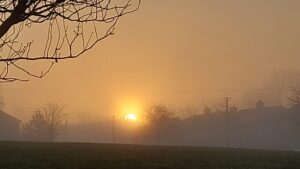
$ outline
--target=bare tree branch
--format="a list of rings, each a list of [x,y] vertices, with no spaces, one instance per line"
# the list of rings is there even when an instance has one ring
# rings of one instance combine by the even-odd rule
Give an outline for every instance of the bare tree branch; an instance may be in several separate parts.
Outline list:
[[[48,73],[55,63],[61,60],[77,58],[87,51],[93,48],[97,43],[114,34],[115,27],[121,16],[132,13],[138,10],[140,6],[141,0],[0,0],[0,82],[12,82],[18,80],[23,80],[17,77],[13,77],[11,71],[20,72],[29,76],[38,78],[42,78]],[[29,40],[23,36],[29,31],[35,26],[43,25],[41,31],[45,29],[45,24],[48,25],[45,35],[42,37],[33,37]],[[39,73],[33,73],[28,63],[32,63],[32,61],[44,61],[49,62],[47,68]],[[44,48],[35,47],[32,45],[42,45],[34,41],[43,39]]]

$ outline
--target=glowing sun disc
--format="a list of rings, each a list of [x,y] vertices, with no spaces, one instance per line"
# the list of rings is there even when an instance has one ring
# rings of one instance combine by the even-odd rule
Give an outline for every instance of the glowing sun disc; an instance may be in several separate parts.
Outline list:
[[[137,118],[135,114],[127,114],[125,117],[126,120],[135,121],[137,120]]]

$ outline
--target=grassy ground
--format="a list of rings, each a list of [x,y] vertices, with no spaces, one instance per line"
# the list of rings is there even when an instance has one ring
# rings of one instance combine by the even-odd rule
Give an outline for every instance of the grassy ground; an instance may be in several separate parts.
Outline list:
[[[177,147],[144,146],[132,145],[120,145],[98,144],[70,143],[34,143],[12,142],[0,142],[0,169],[130,169],[218,169],[300,169],[300,153],[294,152],[268,151],[233,149],[207,148]]]

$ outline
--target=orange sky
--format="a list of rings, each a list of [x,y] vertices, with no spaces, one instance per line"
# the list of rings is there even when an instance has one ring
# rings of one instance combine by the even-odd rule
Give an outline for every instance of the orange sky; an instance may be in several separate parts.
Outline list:
[[[109,115],[120,110],[125,101],[140,107],[153,103],[164,103],[176,107],[194,105],[210,104],[225,96],[241,97],[250,89],[263,87],[272,73],[286,71],[298,71],[300,60],[300,1],[296,0],[191,0],[184,1],[163,0],[144,0],[141,9],[136,13],[123,17],[117,27],[116,35],[99,43],[94,49],[78,59],[63,61],[55,66],[49,74],[43,79],[32,79],[28,82],[2,84],[2,92],[5,102],[5,110],[20,118],[26,117],[35,108],[48,101],[60,101],[66,104],[68,113],[81,120],[88,120],[95,115]]]

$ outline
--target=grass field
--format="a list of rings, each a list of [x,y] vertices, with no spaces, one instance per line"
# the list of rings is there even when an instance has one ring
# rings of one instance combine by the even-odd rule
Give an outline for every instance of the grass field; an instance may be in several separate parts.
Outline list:
[[[98,144],[72,143],[35,143],[13,142],[0,142],[0,168],[3,169],[130,169],[218,169],[300,169],[300,153],[295,152],[273,151],[250,150],[236,149],[206,148],[182,147],[143,146],[135,145],[120,145]]]

